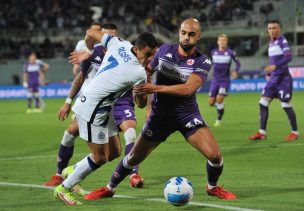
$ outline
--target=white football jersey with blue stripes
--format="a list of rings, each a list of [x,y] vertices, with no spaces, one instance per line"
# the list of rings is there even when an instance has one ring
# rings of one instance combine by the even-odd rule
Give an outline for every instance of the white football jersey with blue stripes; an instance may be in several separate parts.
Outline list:
[[[133,86],[146,82],[147,78],[145,70],[131,50],[133,46],[129,41],[125,41],[120,38],[105,34],[102,39],[101,43],[107,50],[101,65],[95,76],[92,80],[82,91],[82,95],[78,97],[73,108],[74,112],[93,125],[104,125],[107,121],[109,113],[115,100],[122,95],[128,90],[133,88]]]

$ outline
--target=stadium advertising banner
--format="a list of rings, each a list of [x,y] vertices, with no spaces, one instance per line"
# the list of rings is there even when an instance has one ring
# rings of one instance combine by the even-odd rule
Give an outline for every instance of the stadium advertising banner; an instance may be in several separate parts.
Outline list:
[[[235,80],[231,81],[230,92],[236,93],[237,92],[261,92],[264,87],[266,83],[265,79],[251,79],[247,80]],[[43,98],[64,98],[68,95],[71,84],[52,84],[40,87],[40,96]],[[25,99],[27,95],[27,90],[21,86],[16,86],[10,85],[12,86],[0,86],[0,99]],[[293,86],[294,90],[304,90],[304,78],[293,78]],[[199,92],[209,92],[210,80],[205,85],[205,86],[200,89]]]

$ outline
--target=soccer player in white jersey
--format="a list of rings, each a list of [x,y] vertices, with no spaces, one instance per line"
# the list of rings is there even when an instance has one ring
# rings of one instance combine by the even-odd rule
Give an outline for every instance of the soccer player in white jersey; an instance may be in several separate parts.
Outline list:
[[[84,40],[79,40],[76,45],[75,50],[76,51],[81,51],[86,49],[86,45]],[[90,25],[90,29],[94,29],[100,31],[101,31],[102,27],[100,23],[94,22]],[[78,75],[80,66],[79,64],[73,64],[72,72],[73,72],[74,77],[76,77]]]
[[[73,205],[82,204],[74,196],[70,189],[91,173],[107,162],[111,152],[109,146],[112,141],[119,141],[118,131],[112,116],[111,110],[115,100],[129,90],[134,86],[145,82],[147,78],[145,67],[149,62],[149,60],[156,50],[157,44],[156,38],[151,33],[142,33],[137,37],[134,47],[130,42],[122,40],[123,39],[90,29],[87,32],[85,39],[88,51],[92,51],[93,47],[96,42],[100,42],[107,50],[103,61],[96,75],[84,90],[81,96],[77,99],[73,108],[78,122],[80,137],[87,141],[91,151],[89,155],[75,165],[74,170],[61,185],[57,186],[54,191],[54,196],[60,199],[69,205]],[[144,95],[137,95],[136,98],[140,98]]]

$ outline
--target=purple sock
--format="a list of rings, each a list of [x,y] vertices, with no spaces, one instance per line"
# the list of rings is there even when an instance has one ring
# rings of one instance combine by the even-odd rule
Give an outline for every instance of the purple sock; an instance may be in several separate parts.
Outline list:
[[[114,188],[128,175],[129,175],[132,170],[132,167],[128,166],[131,168],[127,168],[123,165],[124,161],[126,164],[126,157],[124,157],[123,160],[121,160],[114,172],[111,178],[111,180],[109,184],[112,188]]]
[[[217,184],[217,182],[219,178],[222,173],[223,169],[223,165],[219,166],[220,167],[215,167],[209,164],[209,163],[207,160],[206,167],[208,180],[208,184],[214,186],[218,185]]]
[[[28,105],[27,103],[29,109],[30,108],[32,107],[32,98],[27,98]]]
[[[224,109],[217,109],[217,113],[218,115],[217,120],[221,121],[224,113]]]
[[[265,130],[266,130],[267,120],[268,120],[268,116],[269,110],[268,112],[268,107],[260,104],[260,129]]]
[[[35,107],[38,108],[40,107],[40,101],[38,97],[35,97]]]
[[[59,148],[57,159],[57,173],[60,174],[62,173],[62,170],[68,166],[69,161],[71,158],[73,154],[74,148],[74,146],[69,147],[61,144]]]
[[[297,131],[297,126],[296,115],[292,107],[284,107],[284,109],[287,115],[290,122],[290,123],[292,130],[293,131]]]
[[[134,143],[129,143],[131,144],[126,145],[125,151],[125,155],[126,155],[130,152],[134,145]],[[138,164],[137,166],[135,166],[132,170],[130,174],[131,175],[135,173],[136,174],[138,174],[139,166]]]

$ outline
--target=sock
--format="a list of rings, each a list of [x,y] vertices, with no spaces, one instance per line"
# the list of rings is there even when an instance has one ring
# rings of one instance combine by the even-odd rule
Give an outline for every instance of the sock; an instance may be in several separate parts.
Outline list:
[[[32,106],[32,98],[27,98],[28,105],[27,103],[27,105],[30,110]]]
[[[269,106],[265,106],[261,104],[260,104],[260,129],[265,130],[266,132],[266,128],[268,117],[268,112],[269,114],[268,107]]]
[[[126,142],[125,155],[126,155],[130,152],[133,147],[135,143],[136,137],[136,130],[133,128],[129,128],[125,131],[124,136]],[[138,174],[139,165],[138,167],[138,165],[133,168],[133,169],[130,173],[130,175],[134,174]]]
[[[125,155],[126,155],[130,152],[134,145],[134,143],[129,143],[131,144],[126,145],[125,151]],[[138,174],[139,166],[140,165],[136,165],[132,170],[130,173],[130,177],[132,174]]]
[[[206,166],[208,181],[208,188],[211,188],[216,186],[219,178],[222,173],[223,169],[223,158],[222,161],[220,164],[214,164],[207,160]]]
[[[39,108],[40,106],[40,101],[38,97],[35,97],[35,108]]]
[[[217,116],[217,120],[221,121],[224,113],[224,104],[222,103],[220,104],[216,104],[218,117]]]
[[[115,189],[115,188],[126,176],[130,174],[130,173],[134,167],[127,164],[128,156],[127,154],[120,162],[112,175],[110,182],[107,187],[111,190]]]
[[[293,131],[297,131],[297,126],[296,115],[292,107],[285,107],[282,109],[284,109],[288,117],[292,130]]]
[[[67,167],[69,162],[69,161],[73,155],[74,147],[75,146],[65,146],[61,144],[59,148],[57,159],[57,174],[61,174],[63,169]]]
[[[72,174],[68,176],[68,177],[62,184],[64,188],[70,189],[78,183],[84,179],[90,174],[101,166],[101,165],[96,164],[92,158],[91,159],[91,155],[89,155],[80,161],[74,166],[74,170]]]

